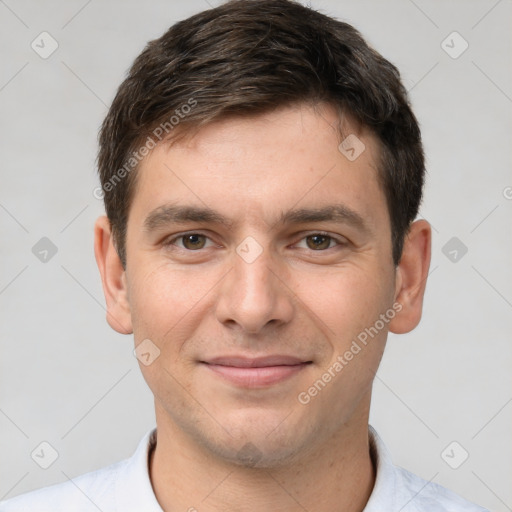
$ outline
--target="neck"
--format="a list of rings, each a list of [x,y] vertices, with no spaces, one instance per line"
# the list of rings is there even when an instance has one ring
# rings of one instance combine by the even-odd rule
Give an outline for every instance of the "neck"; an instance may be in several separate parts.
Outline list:
[[[150,477],[157,500],[165,512],[171,512],[181,510],[205,512],[214,512],[224,510],[234,510],[246,512],[265,510],[279,510],[285,512],[312,510],[316,512],[362,512],[369,498],[375,481],[375,471],[370,455],[367,425],[368,419],[367,413],[357,425],[344,427],[310,455],[286,467],[272,468],[256,468],[244,467],[222,460],[198,448],[196,444],[173,424],[158,422],[157,446],[150,456]]]

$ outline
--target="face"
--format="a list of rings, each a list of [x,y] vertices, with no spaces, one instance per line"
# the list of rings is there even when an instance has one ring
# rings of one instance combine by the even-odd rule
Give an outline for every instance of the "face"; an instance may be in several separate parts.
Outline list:
[[[127,267],[121,279],[126,291],[125,322],[133,328],[136,347],[144,341],[155,359],[150,365],[140,364],[144,377],[155,396],[158,428],[164,424],[212,454],[242,463],[250,445],[262,466],[278,465],[316,448],[347,426],[359,421],[366,428],[371,385],[383,351],[391,319],[399,314],[396,302],[399,277],[392,260],[390,223],[385,197],[376,177],[377,143],[371,134],[345,126],[345,134],[354,133],[366,148],[353,162],[340,151],[335,112],[326,106],[318,111],[302,105],[251,118],[231,119],[206,126],[192,138],[173,145],[160,145],[142,162],[127,227]]]

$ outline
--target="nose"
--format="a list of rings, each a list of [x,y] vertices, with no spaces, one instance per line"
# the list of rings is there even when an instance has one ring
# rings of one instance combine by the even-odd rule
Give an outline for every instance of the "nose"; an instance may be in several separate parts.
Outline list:
[[[216,319],[223,324],[232,328],[236,326],[243,332],[253,334],[261,333],[266,327],[282,325],[290,321],[293,316],[294,307],[293,302],[293,294],[286,284],[286,277],[282,268],[271,259],[268,250],[264,250],[254,261],[246,259],[236,252],[233,256],[233,265],[230,272],[226,276],[219,290],[219,296],[216,307]]]

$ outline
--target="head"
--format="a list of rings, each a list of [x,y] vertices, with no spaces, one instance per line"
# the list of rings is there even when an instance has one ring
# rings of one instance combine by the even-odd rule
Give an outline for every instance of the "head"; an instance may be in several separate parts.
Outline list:
[[[421,199],[424,176],[424,160],[419,126],[411,109],[397,69],[367,44],[359,33],[350,25],[330,18],[298,3],[282,0],[231,1],[217,8],[202,12],[173,26],[160,38],[151,42],[135,61],[126,79],[120,87],[102,127],[98,162],[107,216],[110,220],[121,260],[126,263],[125,237],[130,206],[136,187],[139,162],[160,142],[176,140],[214,121],[231,117],[245,117],[269,112],[280,107],[301,103],[313,105],[327,103],[337,110],[339,128],[343,128],[343,120],[347,118],[375,134],[379,144],[378,176],[387,202],[391,223],[393,260],[398,265],[404,239],[410,224],[416,216]]]
[[[396,68],[368,45],[354,28],[289,0],[234,0],[178,23],[144,49],[120,87],[102,127],[98,162],[107,216],[97,221],[96,254],[106,294],[109,324],[121,333],[134,333],[136,346],[148,346],[158,357],[140,368],[155,396],[158,420],[211,452],[243,463],[243,445],[257,446],[261,465],[279,464],[313,448],[348,424],[366,422],[372,383],[389,331],[407,332],[418,324],[429,261],[430,231],[424,220],[413,223],[421,200],[424,166],[420,132]],[[225,367],[240,362],[282,368],[261,370],[257,386],[243,373],[225,375]]]

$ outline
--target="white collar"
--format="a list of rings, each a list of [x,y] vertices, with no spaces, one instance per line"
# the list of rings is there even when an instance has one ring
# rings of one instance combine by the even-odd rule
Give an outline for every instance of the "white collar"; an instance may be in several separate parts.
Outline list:
[[[120,470],[116,483],[115,488],[116,510],[127,512],[131,511],[158,512],[163,512],[155,496],[150,479],[149,472],[149,454],[156,444],[156,437],[157,433],[156,428],[147,432],[140,442],[134,454]]]
[[[376,477],[373,490],[365,508],[363,512],[377,512],[397,510],[404,512],[410,511],[431,510],[433,506],[437,511],[453,510],[473,512],[485,511],[486,510],[468,502],[459,496],[435,483],[426,481],[419,477],[393,464],[391,457],[386,447],[374,428],[369,425],[368,431],[371,457],[376,470]],[[163,512],[155,496],[149,476],[149,454],[156,444],[157,430],[153,429],[146,433],[140,442],[133,456],[120,466],[115,488],[116,510],[127,512]]]

